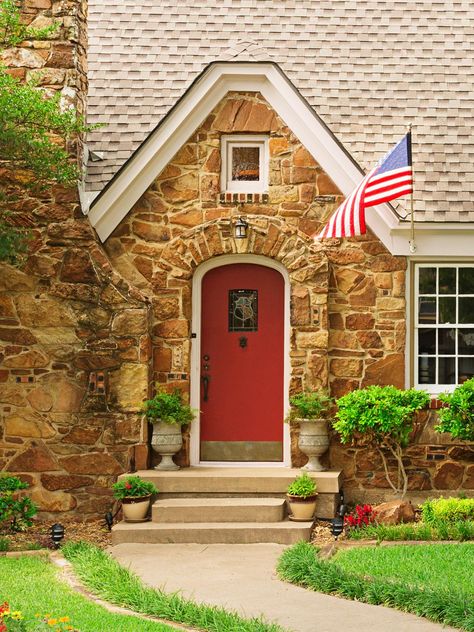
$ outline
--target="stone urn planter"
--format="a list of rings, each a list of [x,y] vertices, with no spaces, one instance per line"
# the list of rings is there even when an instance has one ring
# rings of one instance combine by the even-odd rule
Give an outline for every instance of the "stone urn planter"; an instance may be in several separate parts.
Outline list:
[[[160,391],[151,399],[144,402],[142,410],[149,422],[153,424],[153,432],[151,442],[152,449],[162,457],[161,462],[153,469],[168,471],[181,469],[174,462],[172,457],[181,449],[183,443],[181,429],[193,420],[195,412],[186,404],[182,400],[182,394],[178,389],[171,393]]]
[[[183,443],[182,439],[181,425],[173,423],[167,423],[163,421],[153,420],[153,433],[151,443],[153,450],[159,454],[162,458],[161,462],[153,469],[169,471],[181,469],[174,462],[172,458],[181,448]]]
[[[327,450],[329,446],[328,422],[323,419],[315,419],[311,420],[305,419],[296,419],[299,423],[300,431],[298,446],[303,453],[308,457],[308,463],[301,469],[312,471],[324,471],[326,468],[320,463],[319,459]]]

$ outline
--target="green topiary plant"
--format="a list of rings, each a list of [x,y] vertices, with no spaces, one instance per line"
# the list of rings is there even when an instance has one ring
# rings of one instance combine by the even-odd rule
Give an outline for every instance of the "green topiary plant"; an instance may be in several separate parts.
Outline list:
[[[324,393],[322,392],[302,392],[290,397],[291,410],[286,419],[290,423],[298,419],[313,420],[319,419],[327,413],[333,400]]]
[[[21,496],[20,491],[29,488],[28,484],[22,481],[16,476],[4,475],[0,477],[0,528],[6,529],[12,531],[24,531],[28,527],[32,525],[32,518],[37,514],[37,507],[29,497],[25,496]]]
[[[408,444],[410,433],[412,432],[415,412],[429,405],[430,397],[426,392],[413,389],[407,390],[401,390],[393,386],[378,386],[374,385],[361,390],[352,391],[337,400],[338,410],[333,426],[340,436],[342,443],[346,443],[361,440],[367,445],[373,446],[379,453],[382,459],[386,478],[394,492],[403,496],[407,493],[408,480],[403,461],[403,450]],[[397,476],[395,481],[390,474],[384,450],[388,450],[397,462]]]
[[[439,395],[439,399],[446,405],[438,411],[440,423],[434,428],[438,432],[449,432],[453,439],[474,442],[474,378],[471,379],[456,387],[453,392]]]
[[[317,486],[315,482],[307,473],[303,473],[296,478],[287,488],[287,494],[290,496],[295,496],[301,498],[307,498],[316,495]]]
[[[134,475],[136,476],[129,476],[123,479],[121,479],[112,485],[113,493],[114,497],[119,500],[123,500],[125,498],[137,498],[149,496],[158,493],[158,490],[152,482],[143,480],[140,476]]]
[[[161,421],[169,424],[188,425],[193,419],[195,414],[191,407],[182,401],[182,394],[178,389],[171,393],[167,393],[159,390],[153,398],[144,402],[141,409],[151,423]]]

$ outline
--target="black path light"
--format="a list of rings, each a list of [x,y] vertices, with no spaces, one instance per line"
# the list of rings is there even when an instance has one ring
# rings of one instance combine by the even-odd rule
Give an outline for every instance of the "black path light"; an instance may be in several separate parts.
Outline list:
[[[336,541],[343,531],[344,529],[344,517],[348,507],[344,503],[344,495],[342,489],[340,492],[340,505],[337,513],[335,517],[331,521],[331,532]]]
[[[236,239],[245,239],[247,236],[248,223],[244,218],[240,217],[239,217],[234,226],[234,234]]]
[[[62,540],[63,540],[65,531],[65,530],[62,524],[56,523],[51,528],[51,538],[55,549],[58,549]]]

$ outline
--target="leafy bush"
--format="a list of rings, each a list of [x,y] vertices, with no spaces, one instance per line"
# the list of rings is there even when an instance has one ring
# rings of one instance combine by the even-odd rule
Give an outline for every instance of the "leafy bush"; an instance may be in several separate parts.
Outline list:
[[[459,439],[465,441],[474,441],[474,378],[471,379],[456,387],[452,393],[442,394],[438,398],[447,405],[438,411],[440,423],[434,429],[439,432],[449,432],[453,439]]]
[[[290,397],[291,410],[287,418],[289,422],[299,419],[315,420],[322,417],[328,410],[332,402],[331,398],[321,392],[302,392]]]
[[[352,391],[337,400],[338,410],[333,426],[340,436],[343,443],[359,440],[374,447],[379,453],[383,461],[386,478],[394,492],[405,495],[408,484],[408,479],[403,462],[403,450],[408,444],[410,434],[413,429],[413,423],[415,412],[429,405],[430,397],[426,392],[413,389],[401,390],[393,386],[381,386],[373,385],[364,389]],[[396,481],[390,474],[383,449],[388,450],[396,460],[398,468]]]
[[[159,492],[155,485],[151,482],[143,480],[140,476],[129,476],[118,481],[112,485],[114,498],[121,500],[125,498],[145,497]]]
[[[347,537],[356,540],[401,541],[435,541],[442,540],[465,541],[474,539],[474,521],[460,521],[453,523],[449,523],[440,520],[433,524],[429,524],[422,522],[407,524],[392,525],[370,524],[366,527],[348,530]]]
[[[363,504],[365,505],[356,505],[354,512],[348,515],[346,515],[344,519],[345,525],[351,528],[359,528],[367,526],[375,521],[375,517],[376,515],[371,505]]]
[[[6,538],[0,538],[0,552],[5,552],[9,550],[10,548],[10,543],[8,539]]]
[[[288,486],[287,490],[287,494],[291,496],[296,496],[302,498],[307,498],[314,495],[317,489],[317,486],[314,480],[305,472],[299,476]]]
[[[28,488],[28,484],[21,481],[17,476],[0,476],[0,528],[6,528],[12,531],[22,531],[32,525],[32,518],[37,512],[37,507],[30,498],[19,494],[20,491]]]
[[[453,497],[451,498],[441,498],[429,500],[423,503],[421,507],[423,521],[428,524],[435,524],[440,521],[449,523],[453,523],[465,520],[474,520],[474,498],[470,499],[465,499]]]
[[[180,391],[176,389],[173,393],[168,393],[160,391],[151,399],[144,402],[142,406],[142,411],[150,421],[162,421],[169,424],[187,425],[194,419],[194,412],[190,406],[182,402],[182,395]]]

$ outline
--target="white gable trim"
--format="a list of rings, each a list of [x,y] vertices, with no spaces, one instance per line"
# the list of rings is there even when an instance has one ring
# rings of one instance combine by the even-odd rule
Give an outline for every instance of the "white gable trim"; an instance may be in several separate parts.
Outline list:
[[[93,201],[90,209],[84,208],[101,240],[105,241],[172,158],[204,121],[208,115],[229,91],[259,91],[313,156],[345,196],[361,181],[361,170],[276,65],[271,63],[212,63],[195,82],[159,125],[126,163],[101,194]],[[368,210],[367,225],[393,254],[409,255],[409,227],[399,222],[389,205],[384,204]],[[450,233],[450,240],[436,239],[432,243],[432,237],[437,231],[446,229],[444,224],[433,233],[421,228],[417,237],[417,253],[424,255],[472,254],[472,250],[464,250],[465,238],[457,244],[458,236],[466,235],[467,230],[474,231],[474,225],[457,225]]]

